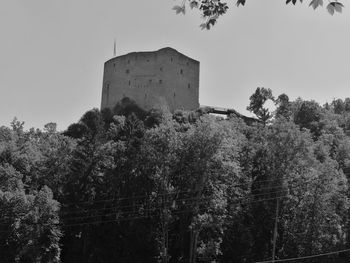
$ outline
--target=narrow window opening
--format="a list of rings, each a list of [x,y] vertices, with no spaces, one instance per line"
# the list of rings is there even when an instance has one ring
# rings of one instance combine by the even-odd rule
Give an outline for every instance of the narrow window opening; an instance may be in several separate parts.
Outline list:
[[[160,67],[160,71],[163,71],[163,69],[164,68]]]
[[[130,64],[130,60],[128,60],[128,64]]]
[[[171,56],[171,61],[172,63],[173,59]]]
[[[183,69],[181,69],[180,72],[180,74],[183,74]]]
[[[162,84],[162,79],[160,79],[159,82],[159,84]]]
[[[128,68],[126,71],[126,74],[129,74],[130,70]]]
[[[152,81],[152,79],[149,79],[149,83],[153,82]]]
[[[188,65],[186,66],[189,66],[189,62],[185,63]]]
[[[115,68],[115,63],[113,65]]]
[[[147,62],[149,62],[149,59],[147,59]]]
[[[106,87],[106,98],[107,104],[108,106],[109,96],[109,84],[107,84]]]
[[[189,90],[191,86],[189,82],[188,87]]]
[[[174,98],[176,95],[174,91],[174,93]]]
[[[129,83],[129,87],[131,85],[131,81],[129,79],[128,85]]]

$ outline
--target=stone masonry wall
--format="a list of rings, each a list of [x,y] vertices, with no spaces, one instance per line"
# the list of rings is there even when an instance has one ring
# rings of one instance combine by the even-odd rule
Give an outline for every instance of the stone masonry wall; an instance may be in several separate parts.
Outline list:
[[[171,112],[177,109],[191,110],[199,108],[199,62],[184,55],[171,48],[164,48],[154,52],[134,52],[108,60],[105,64],[104,71],[101,106],[101,109],[108,107],[112,108],[124,97],[128,97],[136,101],[138,105],[147,110],[153,108],[157,108],[167,106]]]

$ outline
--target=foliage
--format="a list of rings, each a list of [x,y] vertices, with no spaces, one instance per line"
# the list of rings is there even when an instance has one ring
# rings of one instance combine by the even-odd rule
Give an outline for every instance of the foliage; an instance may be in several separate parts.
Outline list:
[[[283,118],[290,121],[292,113],[291,104],[287,95],[283,93],[284,94],[279,95],[275,102],[276,106],[277,105],[276,113],[276,118]]]
[[[199,26],[203,29],[209,30],[216,24],[219,17],[225,15],[229,8],[227,1],[223,0],[182,0],[182,4],[173,6],[173,10],[175,10],[176,14],[185,14],[187,5],[192,9],[199,9],[202,15],[204,22]],[[329,1],[326,7],[329,14],[333,15],[336,11],[337,12],[341,13],[344,6],[339,0]],[[323,0],[309,0],[309,6],[315,9],[323,5]],[[237,7],[245,5],[247,1],[245,0],[234,0]],[[299,2],[302,4],[303,0],[286,0],[286,4],[291,4],[295,5]]]
[[[60,262],[60,239],[62,235],[59,216],[59,203],[54,199],[54,195],[51,189],[55,189],[57,199],[62,182],[61,178],[70,148],[72,146],[71,142],[56,132],[54,124],[49,124],[44,132],[32,129],[26,133],[23,128],[24,123],[15,120],[11,123],[12,129],[1,127],[0,132],[0,202],[1,210],[0,214],[1,222],[0,227],[2,234],[0,238],[1,252],[1,262]]]
[[[272,116],[268,108],[265,108],[264,105],[267,100],[271,100],[274,101],[274,98],[270,89],[267,89],[263,87],[262,88],[258,87],[253,95],[251,95],[250,99],[250,103],[246,110],[248,110],[252,112],[265,124],[269,121],[268,120],[272,118]]]
[[[93,109],[85,113],[79,121],[62,133],[58,132],[54,123],[47,124],[43,131],[36,129],[24,130],[23,123],[15,119],[9,127],[0,126],[0,247],[1,262],[191,262],[252,262],[271,259],[274,223],[277,218],[276,258],[291,258],[339,250],[349,247],[349,202],[348,179],[350,175],[350,126],[349,99],[336,100],[325,106],[299,98],[291,102],[286,94],[282,94],[274,101],[277,107],[275,112],[268,111],[263,104],[269,99],[273,101],[272,90],[259,87],[251,97],[249,108],[262,121],[246,124],[242,118],[231,116],[226,119],[209,115],[205,110],[192,112],[178,111],[172,114],[164,110],[144,111],[130,101],[122,101],[114,111]],[[342,255],[347,261],[346,254],[334,255],[335,263]],[[277,202],[280,211],[276,217]]]
[[[301,103],[300,107],[295,113],[294,119],[295,123],[299,125],[301,128],[305,128],[310,130],[315,136],[319,136],[321,133],[322,126],[322,122],[320,121],[322,117],[322,111],[323,111],[321,107],[317,102],[313,101],[305,101]]]

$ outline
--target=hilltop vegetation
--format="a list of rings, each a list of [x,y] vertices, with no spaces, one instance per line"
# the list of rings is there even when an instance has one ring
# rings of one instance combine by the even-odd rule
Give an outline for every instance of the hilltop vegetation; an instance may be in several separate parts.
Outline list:
[[[24,130],[21,122],[14,120],[9,127],[1,126],[0,131],[0,262],[134,262],[253,262],[271,259],[275,219],[278,218],[277,229],[276,258],[290,258],[336,251],[349,248],[349,213],[350,139],[347,134],[350,129],[350,99],[338,100],[322,106],[314,101],[296,100],[291,102],[284,93],[276,99],[262,87],[253,95],[249,107],[261,121],[248,125],[240,119],[230,116],[225,119],[209,115],[202,111],[168,113],[160,110],[144,111],[129,101],[122,101],[113,111],[93,109],[85,113],[78,123],[71,124],[65,132],[58,132],[54,123],[47,124],[43,131],[36,129]],[[340,253],[329,256],[307,259],[301,262],[349,262],[350,254]],[[273,99],[278,107],[273,114],[264,108],[264,99]],[[277,201],[279,208],[276,218]]]

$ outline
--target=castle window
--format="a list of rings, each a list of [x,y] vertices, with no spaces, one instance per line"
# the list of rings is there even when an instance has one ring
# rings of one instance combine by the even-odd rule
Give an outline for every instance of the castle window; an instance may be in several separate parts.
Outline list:
[[[153,82],[152,81],[152,79],[149,79],[149,83]]]
[[[126,71],[126,74],[129,74],[130,70],[128,68]]]
[[[129,87],[131,85],[131,81],[129,79],[128,85],[129,83]]]
[[[160,71],[163,71],[163,69],[164,68],[160,67]]]
[[[115,63],[113,65],[115,68]]]
[[[160,79],[159,82],[159,84],[162,84],[162,79]]]
[[[149,59],[147,59],[147,62],[149,62]]]
[[[183,74],[183,69],[181,69],[180,72],[180,74]]]
[[[171,56],[171,61],[172,63],[173,59]]]
[[[130,60],[129,59],[127,63],[130,64]]]
[[[174,98],[176,95],[174,91],[174,93]]]
[[[188,83],[188,89],[190,89],[191,85],[190,87],[190,83]]]
[[[145,94],[145,98],[147,98],[147,94]]]
[[[106,100],[108,105],[109,97],[109,86],[111,85],[107,84],[106,85]]]

